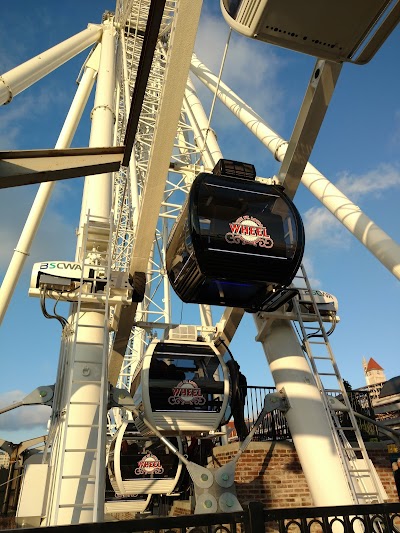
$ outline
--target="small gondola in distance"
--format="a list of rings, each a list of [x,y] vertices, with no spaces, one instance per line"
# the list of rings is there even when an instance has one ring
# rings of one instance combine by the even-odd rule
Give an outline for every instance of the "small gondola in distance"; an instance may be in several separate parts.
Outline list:
[[[169,494],[173,492],[178,482],[182,472],[182,464],[178,457],[171,452],[157,437],[145,437],[139,433],[132,421],[124,421],[115,435],[110,445],[107,464],[108,478],[117,498],[131,499],[133,507],[137,508],[136,512],[143,511],[148,502],[147,495],[160,494]],[[172,437],[170,442],[183,454],[183,447],[181,439]]]

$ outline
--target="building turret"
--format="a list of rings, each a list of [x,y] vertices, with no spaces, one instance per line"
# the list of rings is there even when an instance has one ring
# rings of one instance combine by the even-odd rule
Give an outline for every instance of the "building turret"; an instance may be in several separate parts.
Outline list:
[[[363,367],[366,381],[370,394],[371,400],[373,404],[379,397],[379,395],[385,381],[387,381],[383,368],[371,357],[367,363],[365,358],[363,358]]]

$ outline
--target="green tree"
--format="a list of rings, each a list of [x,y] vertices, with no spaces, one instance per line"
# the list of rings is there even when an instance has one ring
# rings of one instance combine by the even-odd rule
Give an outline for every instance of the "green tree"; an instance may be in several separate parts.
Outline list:
[[[351,385],[348,381],[344,379],[343,382],[344,386],[346,391],[349,392],[353,390]]]

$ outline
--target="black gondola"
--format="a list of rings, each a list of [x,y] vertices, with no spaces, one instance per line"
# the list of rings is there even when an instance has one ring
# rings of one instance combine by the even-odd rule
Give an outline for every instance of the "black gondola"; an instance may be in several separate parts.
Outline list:
[[[255,181],[255,170],[253,165],[224,160],[220,160],[211,174],[202,172],[196,177],[181,214],[172,230],[167,248],[166,263],[169,279],[175,292],[184,302],[239,307],[254,312],[260,310],[275,310],[294,295],[294,289],[287,289],[299,268],[304,250],[304,230],[300,215],[293,203],[285,194],[281,185],[268,185]]]

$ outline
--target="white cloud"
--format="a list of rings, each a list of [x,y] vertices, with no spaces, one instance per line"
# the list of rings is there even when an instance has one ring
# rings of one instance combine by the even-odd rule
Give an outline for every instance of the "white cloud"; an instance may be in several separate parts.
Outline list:
[[[2,111],[0,126],[0,144],[1,150],[15,149],[19,135],[23,127],[23,118],[27,116],[31,110],[32,104],[31,99],[22,99],[19,105],[5,107]]]
[[[0,279],[2,278],[8,265],[18,241],[37,189],[33,187],[21,187],[2,190],[0,196]],[[48,207],[31,250],[31,254],[27,261],[27,267],[37,261],[58,257],[68,259],[72,259],[73,248],[75,240],[75,229],[76,223],[68,222],[54,207],[54,203]],[[56,193],[54,200],[55,204],[62,191]],[[64,196],[68,189],[61,186]],[[58,189],[58,183],[54,189]]]
[[[33,405],[20,407],[0,415],[0,432],[20,429],[22,428],[27,429],[35,427],[41,427],[41,431],[45,431],[47,423],[51,413],[50,409],[46,406]],[[28,394],[20,390],[17,389],[6,392],[0,393],[0,404],[1,408],[4,408],[23,399]]]
[[[372,195],[379,196],[388,189],[400,187],[400,169],[394,165],[382,163],[377,168],[358,176],[345,171],[340,174],[339,178],[335,184],[338,188],[350,198],[355,201],[367,195]]]
[[[306,271],[307,276],[310,284],[312,288],[321,288],[321,281],[317,278],[313,261],[307,254],[303,258],[302,263]],[[300,279],[299,282],[296,282],[296,287],[306,287],[305,283],[300,283]],[[297,275],[302,275],[300,270]]]
[[[35,93],[28,92],[17,95],[8,105],[3,106],[1,110],[0,133],[0,149],[4,150],[21,148],[21,138],[29,132],[31,144],[38,143],[40,145],[41,137],[40,130],[41,126],[36,124],[34,133],[32,130],[32,125],[34,121],[40,121],[40,118],[45,116],[54,107],[61,105],[65,107],[67,98],[64,92],[59,90],[55,90],[51,81],[46,87],[41,87],[38,91],[35,87]],[[52,146],[39,146],[42,148],[51,148]],[[31,147],[24,146],[25,150]],[[55,146],[56,138],[53,142]]]
[[[400,187],[400,169],[393,165],[386,164],[382,164],[362,175],[351,174],[346,171],[340,173],[339,178],[335,183],[338,189],[349,197],[349,199],[355,202],[372,197],[380,197],[387,191]],[[319,207],[313,207],[304,213],[302,217],[305,228],[306,239],[307,243],[314,243],[318,242],[319,246],[326,244],[328,247],[347,248],[351,245],[351,235],[337,219],[324,206]]]
[[[325,242],[330,246],[343,246],[343,238],[344,228],[340,222],[324,207],[314,207],[305,212],[302,218],[305,229],[306,242],[315,241]]]

